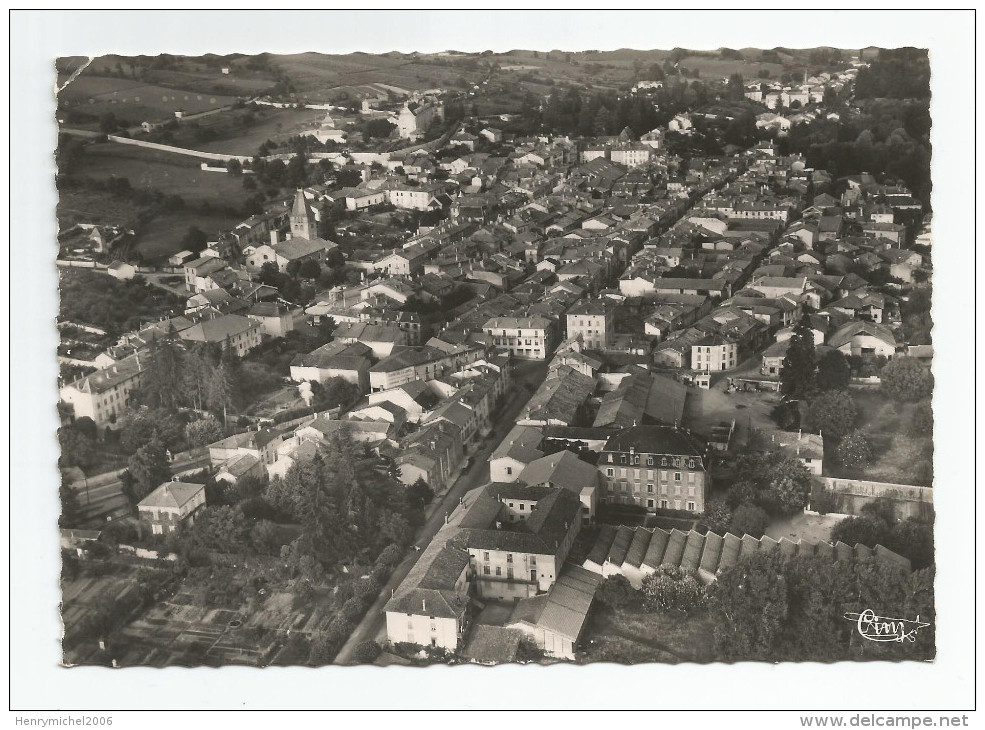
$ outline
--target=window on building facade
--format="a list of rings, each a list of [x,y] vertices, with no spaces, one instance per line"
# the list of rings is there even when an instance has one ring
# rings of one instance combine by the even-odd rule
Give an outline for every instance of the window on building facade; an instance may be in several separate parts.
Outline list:
[[[674,475],[674,481],[679,482],[681,481],[681,472],[675,472]]]

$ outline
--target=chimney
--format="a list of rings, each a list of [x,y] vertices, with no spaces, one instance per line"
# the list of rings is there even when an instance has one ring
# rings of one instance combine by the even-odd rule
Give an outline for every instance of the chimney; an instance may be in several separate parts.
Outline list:
[[[274,229],[270,231],[270,246],[275,246],[279,243],[279,238],[278,231]]]
[[[426,604],[426,599],[423,599],[422,597],[422,611],[426,613],[427,609]]]

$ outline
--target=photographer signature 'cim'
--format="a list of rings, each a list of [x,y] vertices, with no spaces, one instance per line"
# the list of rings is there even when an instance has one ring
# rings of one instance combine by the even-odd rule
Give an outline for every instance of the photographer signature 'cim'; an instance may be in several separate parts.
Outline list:
[[[915,642],[917,631],[931,624],[920,621],[919,614],[914,620],[878,616],[870,609],[865,609],[861,613],[849,612],[844,614],[845,619],[855,622],[858,633],[864,638],[872,641],[883,642]]]

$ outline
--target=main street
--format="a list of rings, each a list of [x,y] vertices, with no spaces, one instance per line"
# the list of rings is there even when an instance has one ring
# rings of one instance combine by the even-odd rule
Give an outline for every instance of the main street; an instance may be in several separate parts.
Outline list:
[[[429,517],[417,533],[416,544],[422,547],[427,545],[444,523],[445,515],[451,513],[465,493],[488,482],[490,473],[488,463],[489,456],[513,427],[520,412],[533,393],[546,377],[548,363],[540,361],[515,361],[513,373],[513,385],[493,425],[493,435],[472,456],[472,462],[447,492],[428,509]],[[397,567],[363,618],[339,652],[334,663],[339,664],[352,663],[353,649],[362,642],[385,639],[385,615],[382,609],[394,590],[407,575],[422,553],[412,550]]]

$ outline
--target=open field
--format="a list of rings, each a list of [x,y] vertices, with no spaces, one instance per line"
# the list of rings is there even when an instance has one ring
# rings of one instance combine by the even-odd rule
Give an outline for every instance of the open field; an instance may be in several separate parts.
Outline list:
[[[242,220],[244,216],[236,217],[220,213],[204,213],[192,210],[183,210],[178,212],[159,215],[141,227],[137,235],[136,251],[140,252],[148,263],[153,263],[160,259],[164,259],[183,249],[182,238],[191,226],[197,227],[211,238],[220,231],[230,229]]]
[[[77,222],[104,224],[133,225],[141,208],[130,201],[116,197],[105,191],[77,187],[60,190],[56,209],[59,225],[62,230],[69,228]]]
[[[173,118],[174,112],[179,109],[191,114],[230,105],[235,102],[237,97],[170,88],[128,78],[94,76],[83,73],[59,93],[59,101],[63,109],[77,108],[84,112],[98,116],[108,112],[131,124],[139,124],[144,121],[159,121]],[[68,80],[68,76],[59,76],[58,82],[61,86]]]
[[[724,393],[727,380],[723,378],[714,383],[709,390],[688,386],[688,397],[685,404],[684,421],[688,428],[704,437],[709,437],[713,426],[720,422],[736,421],[733,443],[743,443],[751,429],[774,428],[775,424],[770,415],[771,410],[779,401],[779,397],[776,393],[744,392]]]
[[[462,76],[477,80],[482,75],[481,71],[467,69],[457,65],[445,65],[444,61],[437,63],[425,56],[418,59],[408,55],[386,55],[380,56],[358,53],[343,55],[328,55],[305,53],[273,57],[272,62],[288,75],[300,94],[312,101],[340,99],[343,92],[350,98],[366,93],[365,89],[357,88],[369,84],[382,83],[409,90],[454,86]]]
[[[858,427],[866,434],[873,452],[873,460],[861,474],[850,473],[826,454],[825,474],[838,477],[852,477],[884,482],[931,486],[930,477],[932,473],[933,447],[932,436],[916,436],[909,433],[915,404],[905,404],[897,406],[877,390],[852,389],[851,394],[857,404],[859,415]]]
[[[87,145],[84,158],[79,167],[78,175],[103,180],[113,177],[127,178],[133,188],[157,190],[167,195],[179,195],[187,202],[207,201],[216,205],[237,205],[247,196],[242,186],[242,178],[217,172],[207,172],[200,169],[201,160],[172,153],[113,143]]]
[[[208,142],[183,141],[181,145],[197,150],[238,155],[255,155],[260,145],[269,140],[280,142],[316,127],[327,114],[323,110],[300,109],[263,109],[263,121],[242,130],[238,133]],[[204,118],[201,126],[206,126]],[[219,132],[224,135],[229,132]]]
[[[629,664],[655,662],[666,663],[697,662],[701,663],[715,661],[712,620],[705,613],[687,617],[661,613],[646,613],[638,609],[613,609],[597,603],[591,611],[582,641],[584,652],[579,658],[579,663],[610,662]]]

